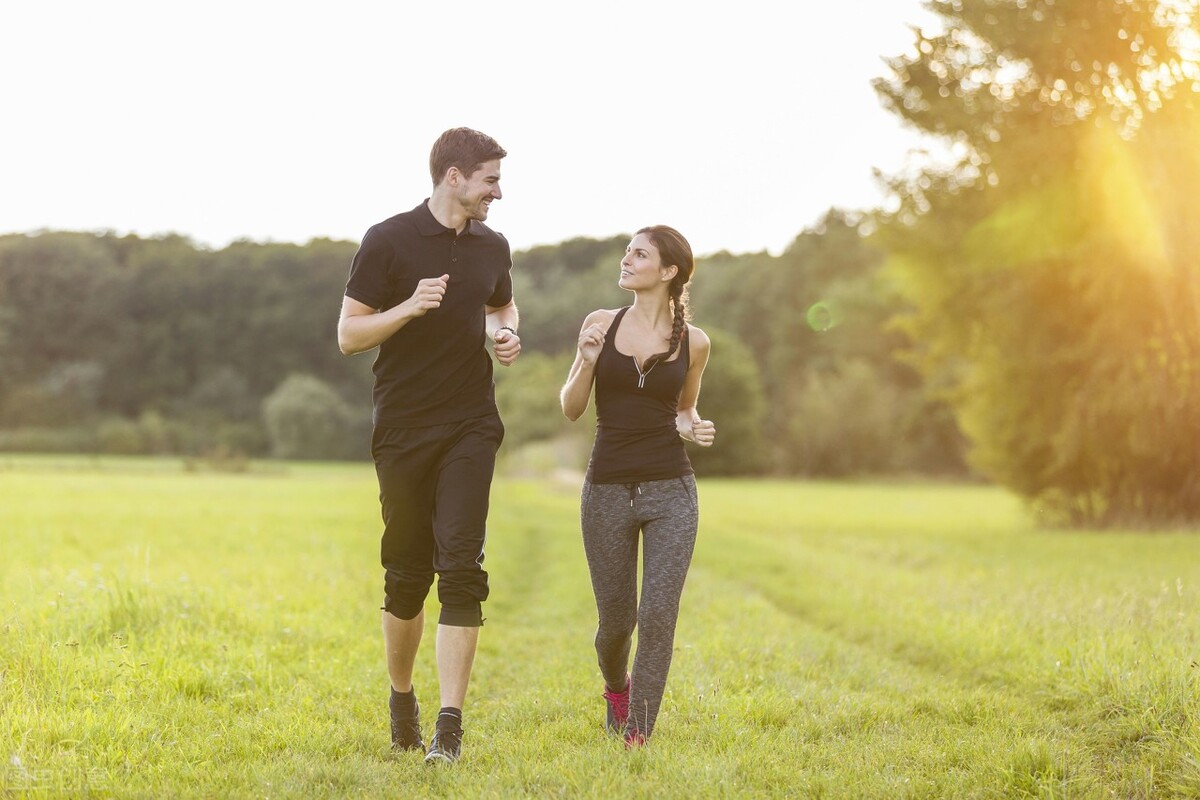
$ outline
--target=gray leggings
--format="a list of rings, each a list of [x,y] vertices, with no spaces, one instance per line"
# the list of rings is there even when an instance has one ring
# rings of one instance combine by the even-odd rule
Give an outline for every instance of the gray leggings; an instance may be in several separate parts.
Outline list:
[[[692,474],[677,478],[628,484],[594,484],[584,481],[581,500],[581,528],[599,619],[595,642],[601,674],[610,690],[624,687],[634,626],[638,629],[638,645],[631,675],[629,727],[649,737],[659,710],[672,657],[674,635],[682,591],[694,548],[698,524],[697,492]],[[640,604],[637,592],[637,562],[639,531],[643,541],[643,578]]]

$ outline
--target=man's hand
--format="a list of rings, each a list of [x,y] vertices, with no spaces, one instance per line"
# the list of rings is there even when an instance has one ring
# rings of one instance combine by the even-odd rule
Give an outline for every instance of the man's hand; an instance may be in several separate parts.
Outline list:
[[[513,331],[507,328],[500,328],[493,334],[493,351],[498,362],[505,367],[509,366],[514,362],[521,352],[520,337]]]
[[[423,279],[418,282],[417,287],[412,296],[403,303],[407,306],[407,316],[416,317],[424,316],[429,310],[439,308],[446,291],[449,275],[445,274],[438,278]]]

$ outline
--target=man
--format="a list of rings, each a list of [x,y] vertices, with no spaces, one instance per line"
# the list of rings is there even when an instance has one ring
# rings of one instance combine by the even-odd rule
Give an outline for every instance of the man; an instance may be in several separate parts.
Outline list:
[[[461,756],[462,712],[482,621],[481,604],[488,595],[487,573],[483,569],[486,516],[496,453],[505,432],[495,405],[491,362],[484,343],[491,338],[496,360],[508,367],[519,356],[518,313],[512,294],[510,248],[505,238],[485,225],[491,203],[500,198],[500,161],[507,153],[490,137],[465,127],[444,132],[431,149],[430,162],[433,190],[426,202],[369,228],[352,263],[338,325],[338,346],[347,356],[380,347],[375,363],[373,456],[378,477],[384,529],[380,548],[386,583],[382,623],[391,688],[390,709],[393,749],[425,750],[412,680],[414,663],[424,626],[423,605],[436,573],[441,607],[435,643],[441,707],[425,763],[453,763]]]

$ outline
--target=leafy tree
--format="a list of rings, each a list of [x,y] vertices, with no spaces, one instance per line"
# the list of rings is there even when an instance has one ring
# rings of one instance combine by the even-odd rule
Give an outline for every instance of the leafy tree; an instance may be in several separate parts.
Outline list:
[[[0,237],[0,349],[0,384],[10,388],[39,382],[53,367],[74,363],[101,361],[95,357],[106,345],[93,326],[101,309],[92,307],[98,297],[105,296],[113,282],[119,279],[117,263],[102,239],[89,234],[49,234],[33,237],[16,235]]]
[[[748,348],[735,337],[714,327],[701,326],[711,341],[711,355],[703,377],[698,410],[702,417],[713,420],[717,427],[717,439],[712,447],[704,448],[687,444],[689,458],[700,475],[741,475],[761,472],[769,463],[763,444],[764,436],[762,421],[764,417],[765,403],[758,367]]]
[[[584,316],[598,308],[616,308],[630,303],[630,295],[617,286],[620,260],[630,237],[621,236],[603,240],[580,238],[569,240],[558,245],[537,247],[514,255],[514,291],[518,305],[522,310],[521,338],[525,352],[556,354],[574,351]]]
[[[558,394],[566,379],[571,363],[571,355],[550,356],[533,352],[525,354],[511,368],[497,368],[496,373],[496,397],[506,430],[504,443],[506,448],[518,447],[527,443],[551,438],[572,432],[573,428],[562,413]]]
[[[891,254],[891,268],[914,311],[903,321],[928,384],[951,402],[972,445],[971,459],[982,471],[1028,498],[1050,520],[1094,524],[1200,518],[1196,444],[1200,439],[1200,308],[1197,231],[1187,201],[1200,175],[1195,4],[1126,0],[932,0],[944,30],[918,36],[914,52],[891,60],[892,74],[876,83],[885,103],[914,126],[949,143],[950,163],[920,166],[892,180],[900,209],[882,219],[877,241]]]
[[[940,403],[926,394],[923,382],[913,367],[896,357],[906,341],[904,335],[890,326],[890,319],[904,306],[901,296],[882,272],[883,253],[860,232],[857,216],[833,209],[815,228],[802,232],[782,256],[719,254],[699,265],[694,293],[699,317],[733,333],[747,348],[759,367],[766,406],[760,428],[767,447],[764,465],[782,473],[836,476],[877,472],[888,469],[916,472],[962,473],[962,443],[953,419],[939,411]],[[836,460],[820,455],[814,437],[835,436],[846,444],[855,438],[855,427],[868,417],[828,405],[828,391],[850,379],[861,393],[891,398],[887,415],[889,437],[868,448],[840,446]]]

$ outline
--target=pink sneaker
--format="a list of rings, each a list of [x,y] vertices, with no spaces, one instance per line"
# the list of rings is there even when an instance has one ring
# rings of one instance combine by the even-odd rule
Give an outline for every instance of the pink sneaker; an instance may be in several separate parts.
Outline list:
[[[627,673],[626,680],[627,686],[623,692],[614,692],[606,686],[603,695],[607,705],[606,724],[606,729],[610,734],[624,734],[628,719],[629,711],[630,687],[630,679]]]

